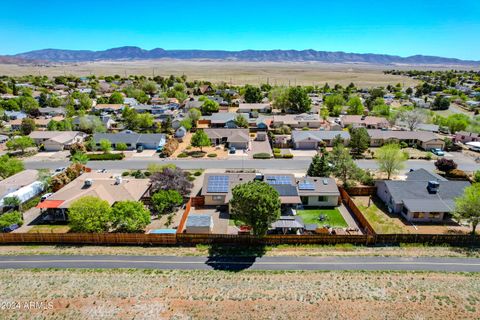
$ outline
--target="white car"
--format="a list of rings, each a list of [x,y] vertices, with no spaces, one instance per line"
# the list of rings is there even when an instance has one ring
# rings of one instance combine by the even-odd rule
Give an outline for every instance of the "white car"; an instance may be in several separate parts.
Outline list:
[[[47,193],[45,194],[41,197],[40,202],[43,202],[44,201],[52,195],[54,194],[52,193]]]

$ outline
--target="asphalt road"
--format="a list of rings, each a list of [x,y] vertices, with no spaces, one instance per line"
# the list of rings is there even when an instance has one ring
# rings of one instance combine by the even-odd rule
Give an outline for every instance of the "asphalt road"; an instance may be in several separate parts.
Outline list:
[[[356,270],[379,271],[430,271],[453,272],[480,272],[480,259],[474,258],[431,258],[427,257],[419,258],[384,257],[233,257],[215,256],[209,257],[187,256],[116,256],[98,255],[94,256],[48,255],[41,255],[21,256],[0,256],[0,269],[47,268],[123,268],[146,269],[211,270],[229,270],[234,271],[247,270]]]
[[[182,160],[167,160],[158,158],[140,159],[130,159],[119,161],[89,161],[88,166],[95,170],[99,169],[116,170],[127,170],[146,169],[150,163],[154,163],[163,164],[172,163],[183,169],[247,169],[251,168],[260,169],[289,170],[306,170],[311,162],[311,158],[299,158],[294,159],[246,160],[235,159],[219,160],[208,159]],[[26,169],[54,169],[68,166],[69,162],[62,160],[50,160],[46,161],[32,160],[25,160],[24,162]],[[435,167],[433,161],[419,160],[408,160],[405,165],[406,170],[424,168],[432,171]],[[465,171],[475,171],[480,169],[480,164],[476,163],[472,160],[471,161],[454,159],[458,164],[458,168]],[[357,163],[362,169],[377,169],[378,166],[375,160],[358,160]]]

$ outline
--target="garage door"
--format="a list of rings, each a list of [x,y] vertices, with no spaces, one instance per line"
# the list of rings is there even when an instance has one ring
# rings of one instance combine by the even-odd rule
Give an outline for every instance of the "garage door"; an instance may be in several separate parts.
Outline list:
[[[313,150],[317,148],[317,142],[315,141],[302,141],[304,142],[299,142],[296,144],[296,148],[302,150]]]

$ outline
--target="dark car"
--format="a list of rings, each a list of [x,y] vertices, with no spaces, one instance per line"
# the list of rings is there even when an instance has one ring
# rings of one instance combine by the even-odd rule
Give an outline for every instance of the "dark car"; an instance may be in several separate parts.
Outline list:
[[[3,228],[2,230],[4,233],[8,233],[13,231],[19,228],[19,225],[15,224],[13,224],[9,226]]]

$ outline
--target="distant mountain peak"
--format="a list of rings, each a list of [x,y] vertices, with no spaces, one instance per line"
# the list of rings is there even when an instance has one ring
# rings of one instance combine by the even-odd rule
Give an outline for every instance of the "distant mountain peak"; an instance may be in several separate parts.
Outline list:
[[[167,50],[160,48],[147,50],[134,46],[124,46],[100,51],[80,50],[45,49],[27,52],[7,57],[29,60],[56,62],[81,62],[105,60],[136,60],[159,59],[175,59],[188,60],[199,59],[278,62],[317,62],[342,63],[399,64],[450,65],[480,66],[480,61],[476,61],[421,55],[415,55],[407,57],[403,57],[392,55],[366,53],[368,54],[349,53],[338,51],[334,52],[328,51],[319,51],[311,49],[303,50],[248,50],[236,51],[214,50]]]

